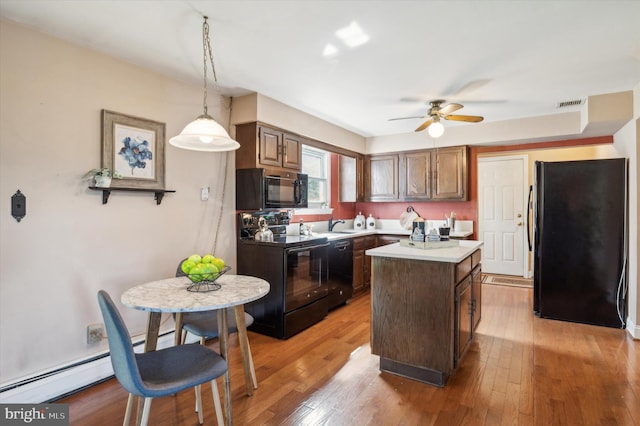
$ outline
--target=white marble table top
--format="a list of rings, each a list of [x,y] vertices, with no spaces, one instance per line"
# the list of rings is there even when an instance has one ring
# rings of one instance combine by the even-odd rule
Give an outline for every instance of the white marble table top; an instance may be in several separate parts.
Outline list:
[[[191,283],[187,277],[170,278],[146,283],[128,289],[121,295],[121,301],[125,306],[140,310],[152,312],[190,312],[220,309],[243,304],[259,299],[268,293],[270,289],[269,283],[262,279],[250,276],[225,274],[216,281],[222,286],[219,290],[204,292],[191,292],[186,289]]]

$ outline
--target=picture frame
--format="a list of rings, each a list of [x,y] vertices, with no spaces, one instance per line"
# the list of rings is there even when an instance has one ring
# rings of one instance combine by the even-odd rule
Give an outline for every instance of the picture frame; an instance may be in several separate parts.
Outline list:
[[[108,168],[120,174],[121,178],[112,180],[111,188],[120,188],[165,189],[165,123],[127,115],[103,109],[102,114],[102,154],[101,158],[102,168]]]

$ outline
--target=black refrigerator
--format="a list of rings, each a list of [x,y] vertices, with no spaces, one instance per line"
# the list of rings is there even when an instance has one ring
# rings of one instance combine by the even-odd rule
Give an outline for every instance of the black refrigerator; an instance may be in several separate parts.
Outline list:
[[[533,192],[534,245],[534,312],[540,317],[609,327],[624,328],[626,317],[626,222],[627,172],[626,159],[555,162],[536,162]]]

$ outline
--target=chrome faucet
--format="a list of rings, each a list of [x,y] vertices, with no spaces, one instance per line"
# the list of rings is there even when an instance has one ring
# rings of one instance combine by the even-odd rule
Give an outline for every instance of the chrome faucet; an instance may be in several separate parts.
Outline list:
[[[328,228],[329,232],[333,231],[333,228],[339,223],[345,223],[345,221],[341,219],[337,220],[334,223],[333,217],[330,217],[329,220],[328,224]]]

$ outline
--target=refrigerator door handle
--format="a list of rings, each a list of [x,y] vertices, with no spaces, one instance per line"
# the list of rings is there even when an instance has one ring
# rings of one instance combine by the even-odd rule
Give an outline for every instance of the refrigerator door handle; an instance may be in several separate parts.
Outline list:
[[[526,220],[527,232],[527,236],[529,251],[530,253],[532,250],[531,232],[530,221],[530,210],[532,211],[531,201],[533,190],[533,185],[530,185],[529,190],[527,205],[527,215]]]

